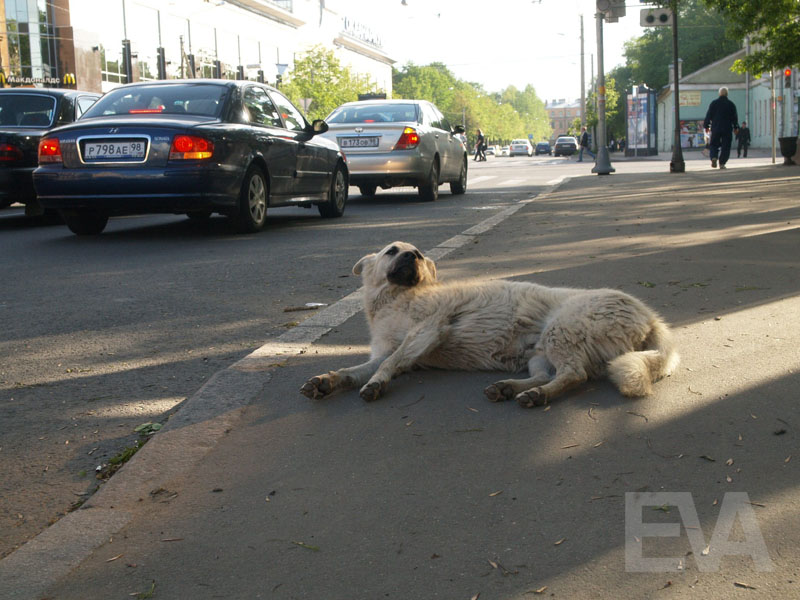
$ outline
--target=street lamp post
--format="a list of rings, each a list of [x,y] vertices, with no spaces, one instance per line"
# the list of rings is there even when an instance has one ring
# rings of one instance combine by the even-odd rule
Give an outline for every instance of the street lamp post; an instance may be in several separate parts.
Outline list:
[[[685,162],[682,154],[681,141],[679,81],[678,34],[678,4],[677,0],[673,0],[671,4],[673,20],[672,28],[673,56],[674,103],[674,134],[672,159],[670,163],[670,172],[677,173],[681,173],[685,172]]]
[[[605,111],[606,101],[606,96],[603,57],[603,29],[602,25],[605,14],[598,9],[596,17],[598,56],[597,62],[598,68],[597,100],[598,110],[598,148],[595,165],[590,172],[600,175],[607,175],[616,171],[611,165],[606,139],[606,115]]]

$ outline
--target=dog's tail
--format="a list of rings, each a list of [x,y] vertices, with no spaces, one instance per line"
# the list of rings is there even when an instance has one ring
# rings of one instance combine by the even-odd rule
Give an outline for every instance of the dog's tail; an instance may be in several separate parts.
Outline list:
[[[644,343],[644,349],[623,354],[611,360],[608,365],[608,375],[611,380],[624,396],[644,396],[650,394],[652,390],[652,384],[656,381],[671,374],[679,362],[679,356],[674,347],[671,334],[668,328],[661,320],[655,317],[651,325],[651,329]]]

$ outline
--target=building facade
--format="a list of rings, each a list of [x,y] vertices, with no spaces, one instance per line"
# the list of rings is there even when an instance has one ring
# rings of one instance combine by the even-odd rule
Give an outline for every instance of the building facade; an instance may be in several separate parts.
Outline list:
[[[564,99],[559,99],[545,102],[545,109],[549,117],[552,134],[551,144],[554,143],[557,137],[563,135],[567,135],[570,128],[576,118],[580,119],[581,113],[581,106],[580,99],[568,102]]]
[[[259,79],[275,84],[285,70],[291,70],[296,57],[317,45],[334,51],[338,59],[358,76],[369,80],[375,91],[391,95],[393,61],[384,50],[379,34],[360,20],[363,16],[349,14],[346,0],[120,0],[0,0],[0,9],[5,17],[5,34],[0,45],[0,85],[68,87],[103,92],[123,83],[161,78],[208,77]],[[129,74],[125,48],[129,44]]]

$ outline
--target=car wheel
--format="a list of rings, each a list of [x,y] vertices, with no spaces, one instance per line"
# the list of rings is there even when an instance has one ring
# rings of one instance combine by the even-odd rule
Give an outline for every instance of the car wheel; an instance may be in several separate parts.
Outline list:
[[[423,200],[432,202],[438,200],[439,190],[439,167],[438,163],[435,159],[431,166],[427,180],[425,183],[419,186],[418,193]]]
[[[466,157],[463,161],[461,169],[458,180],[454,181],[450,183],[450,187],[451,193],[455,195],[460,194],[465,194],[467,187],[467,160]]]
[[[107,224],[109,217],[105,214],[97,212],[84,210],[79,210],[62,213],[63,218],[70,231],[77,235],[96,235],[101,233]]]
[[[262,229],[266,221],[268,198],[268,189],[263,170],[252,164],[248,169],[243,180],[239,201],[239,209],[236,219],[237,230],[242,233],[252,233]]]
[[[347,194],[348,188],[346,178],[343,170],[338,164],[333,173],[331,184],[329,189],[327,202],[318,205],[318,209],[322,217],[329,218],[341,217],[344,212],[347,199]]]
[[[377,189],[377,185],[368,184],[370,185],[363,185],[359,186],[359,191],[362,196],[371,197],[375,196]]]

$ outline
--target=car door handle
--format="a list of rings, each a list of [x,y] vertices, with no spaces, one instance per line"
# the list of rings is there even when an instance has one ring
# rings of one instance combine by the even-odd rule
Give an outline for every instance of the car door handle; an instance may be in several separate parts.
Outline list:
[[[268,145],[272,145],[274,143],[274,139],[269,137],[258,137],[257,140],[260,144],[261,143]]]

